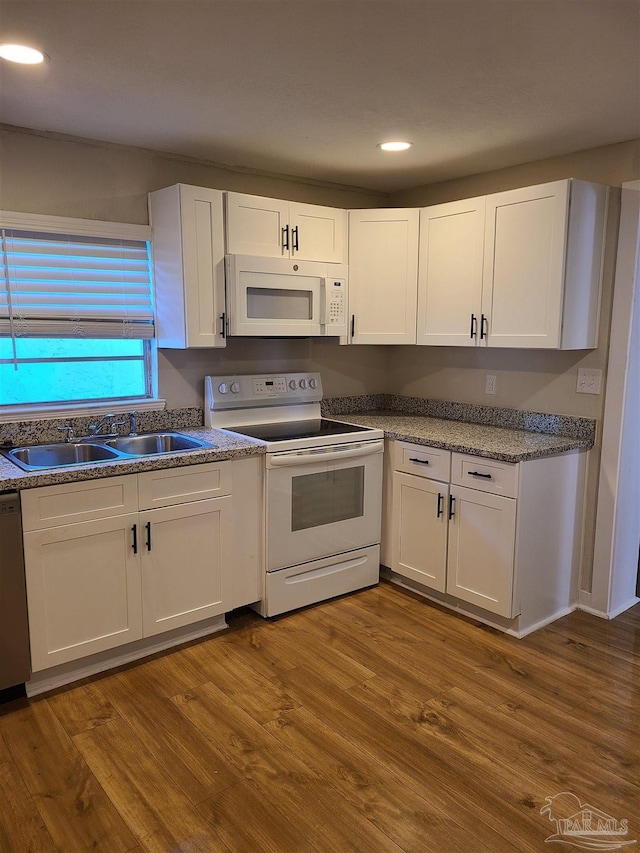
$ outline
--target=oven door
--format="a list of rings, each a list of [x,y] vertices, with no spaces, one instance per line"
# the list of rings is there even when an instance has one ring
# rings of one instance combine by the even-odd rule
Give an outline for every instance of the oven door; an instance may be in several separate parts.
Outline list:
[[[381,519],[383,440],[348,443],[326,447],[267,454],[267,570],[271,571],[374,544],[380,543]]]

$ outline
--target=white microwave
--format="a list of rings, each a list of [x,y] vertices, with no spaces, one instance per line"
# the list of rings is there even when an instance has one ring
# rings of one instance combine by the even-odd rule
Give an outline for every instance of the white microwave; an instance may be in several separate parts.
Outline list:
[[[347,265],[229,254],[226,258],[227,320],[227,334],[234,336],[288,336],[297,337],[320,336],[347,336]]]

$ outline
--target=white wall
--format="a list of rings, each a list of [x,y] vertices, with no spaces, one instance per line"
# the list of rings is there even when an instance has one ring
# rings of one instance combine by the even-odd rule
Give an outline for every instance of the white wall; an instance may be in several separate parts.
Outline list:
[[[385,392],[387,384],[388,354],[382,347],[342,347],[333,342],[309,340],[229,339],[227,348],[211,350],[159,350],[159,387],[170,408],[203,405],[203,377],[207,375],[221,375],[312,370],[321,372],[325,396],[346,396]]]
[[[609,378],[604,414],[601,462],[598,493],[592,593],[588,601],[589,606],[597,612],[616,614],[635,602],[635,595],[640,537],[640,446],[638,424],[640,420],[640,180],[623,187],[621,226],[611,331]]]
[[[147,193],[180,182],[193,185],[346,208],[353,207],[378,207],[386,203],[387,195],[353,188],[298,180],[239,169],[225,168],[203,161],[142,149],[0,126],[0,160],[1,166],[0,209],[141,224],[148,224]]]

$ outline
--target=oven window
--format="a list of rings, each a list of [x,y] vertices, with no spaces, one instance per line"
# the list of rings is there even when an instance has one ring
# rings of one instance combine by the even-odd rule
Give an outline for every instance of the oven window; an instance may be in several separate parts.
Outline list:
[[[292,481],[292,532],[364,516],[364,466],[358,466],[312,474],[293,476]]]
[[[279,320],[312,320],[312,290],[295,290],[260,287],[247,287],[247,318]]]

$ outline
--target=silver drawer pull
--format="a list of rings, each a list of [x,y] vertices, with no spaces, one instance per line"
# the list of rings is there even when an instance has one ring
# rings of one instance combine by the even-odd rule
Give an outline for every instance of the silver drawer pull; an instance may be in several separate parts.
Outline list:
[[[480,477],[488,479],[492,479],[492,475],[491,474],[483,473],[475,471],[469,471],[467,475]]]

